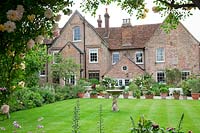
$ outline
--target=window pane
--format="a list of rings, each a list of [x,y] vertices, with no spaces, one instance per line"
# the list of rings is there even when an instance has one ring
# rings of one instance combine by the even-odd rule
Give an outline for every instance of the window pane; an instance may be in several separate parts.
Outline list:
[[[90,63],[97,63],[98,61],[98,49],[91,49],[89,50],[90,56]]]
[[[129,86],[129,79],[125,79],[125,86]]]
[[[183,71],[182,74],[182,80],[186,80],[190,74],[190,72],[188,71]]]
[[[157,82],[159,82],[164,83],[165,81],[165,76],[164,72],[157,72]]]
[[[143,52],[136,52],[136,63],[143,63]]]
[[[100,80],[99,75],[99,71],[92,71],[90,72],[89,73],[89,79],[95,79]]]
[[[158,61],[164,61],[164,48],[157,48],[156,55],[156,61],[160,62]]]
[[[73,36],[74,38],[73,39],[74,41],[81,40],[80,37],[80,27],[75,27],[73,30]]]
[[[114,64],[118,62],[119,60],[119,52],[114,52],[112,55],[112,63]]]

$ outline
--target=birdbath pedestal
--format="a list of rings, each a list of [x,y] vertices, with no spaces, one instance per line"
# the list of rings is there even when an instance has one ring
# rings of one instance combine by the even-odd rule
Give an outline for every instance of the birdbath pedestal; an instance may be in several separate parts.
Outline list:
[[[123,91],[123,90],[116,89],[114,90],[106,90],[107,92],[113,96],[112,109],[112,111],[116,112],[120,110],[119,109],[117,99],[119,96]]]

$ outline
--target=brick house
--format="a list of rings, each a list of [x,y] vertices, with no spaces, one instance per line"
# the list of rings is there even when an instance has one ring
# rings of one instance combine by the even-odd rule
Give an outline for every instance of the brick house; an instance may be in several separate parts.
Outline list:
[[[62,29],[59,37],[54,40],[49,50],[49,53],[55,54],[59,52],[65,58],[73,58],[77,64],[80,64],[80,72],[76,73],[69,83],[75,84],[77,79],[84,78],[96,78],[100,80],[105,76],[115,78],[118,82],[118,86],[127,85],[130,79],[143,74],[146,72],[152,74],[154,79],[159,82],[164,82],[165,78],[164,70],[167,68],[177,68],[182,71],[183,77],[184,78],[191,74],[198,74],[200,69],[200,58],[199,43],[187,30],[181,23],[176,29],[169,34],[166,34],[160,27],[161,24],[152,24],[133,26],[131,24],[130,19],[124,19],[121,27],[109,27],[109,15],[107,9],[104,17],[105,21],[105,25],[102,29],[102,21],[100,15],[97,21],[98,28],[94,27],[76,10]],[[49,82],[58,82],[48,76],[47,76]],[[61,80],[60,84],[64,84]]]

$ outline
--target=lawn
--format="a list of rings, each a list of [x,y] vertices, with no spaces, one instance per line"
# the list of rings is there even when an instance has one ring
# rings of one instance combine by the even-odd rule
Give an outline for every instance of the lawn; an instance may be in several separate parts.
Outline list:
[[[130,133],[131,124],[130,117],[131,115],[137,122],[140,115],[144,114],[147,118],[152,120],[159,124],[162,127],[176,127],[180,118],[182,113],[186,114],[185,115],[183,123],[183,127],[184,131],[192,130],[195,133],[200,133],[200,105],[199,101],[189,100],[147,100],[143,99],[139,100],[131,99],[119,99],[120,112],[112,112],[111,107],[112,99],[80,99],[80,122],[79,120],[80,128],[81,133],[97,133],[97,125],[98,121],[99,105],[101,104],[103,109],[103,113],[104,129],[105,133]],[[1,132],[10,133],[15,130],[12,123],[16,120],[22,127],[19,131],[21,133],[26,133],[30,131],[33,133],[44,131],[47,133],[71,133],[72,127],[73,111],[76,104],[77,99],[68,100],[59,102],[53,104],[45,105],[41,107],[28,110],[15,112],[11,114],[11,119],[2,121],[0,121],[0,127],[4,127],[7,129],[4,131],[0,131]],[[42,125],[45,127],[41,129],[36,129],[38,125]],[[36,121],[41,117],[45,118],[41,121]]]

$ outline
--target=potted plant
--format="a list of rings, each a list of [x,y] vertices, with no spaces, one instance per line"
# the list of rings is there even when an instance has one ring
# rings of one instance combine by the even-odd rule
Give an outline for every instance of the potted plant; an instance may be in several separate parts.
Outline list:
[[[129,95],[129,89],[127,88],[126,87],[123,91],[123,95],[124,99],[128,99]]]
[[[138,89],[136,89],[133,93],[136,98],[139,99],[140,99],[141,93],[142,92]]]
[[[164,85],[165,86],[161,86],[160,89],[160,93],[161,99],[166,99],[167,95],[168,97],[168,91],[169,93],[168,87]]]
[[[190,93],[187,81],[185,81],[185,80],[181,82],[181,87],[183,91],[183,99],[186,100],[188,95],[190,95]]]
[[[132,81],[129,85],[129,95],[135,95],[132,93],[136,92],[134,91],[140,88],[133,82]]]
[[[97,89],[92,89],[90,93],[90,98],[97,98],[99,96],[97,94],[99,93],[95,90]]]
[[[179,100],[180,95],[180,91],[179,90],[175,90],[174,89],[173,94],[174,99]]]
[[[153,99],[154,95],[154,91],[150,89],[146,91],[144,95],[146,99]]]
[[[191,95],[193,99],[194,100],[198,100],[199,99],[200,85],[200,79],[194,78],[192,79],[187,80],[188,86],[191,90]]]
[[[101,85],[97,85],[96,88],[97,91],[99,96],[105,97],[104,96],[103,90],[104,91],[105,91],[105,87]]]

